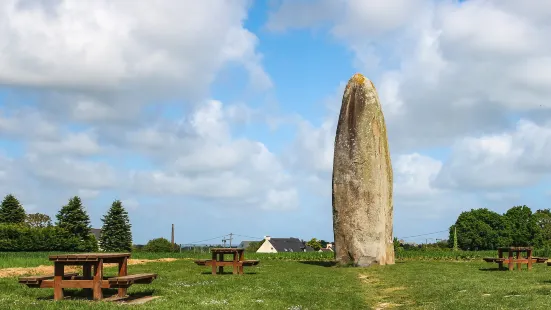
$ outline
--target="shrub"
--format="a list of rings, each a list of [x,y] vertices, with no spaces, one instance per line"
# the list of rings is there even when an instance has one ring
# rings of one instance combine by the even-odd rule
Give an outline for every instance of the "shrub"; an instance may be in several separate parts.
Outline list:
[[[157,238],[151,240],[143,247],[143,251],[148,252],[169,252],[173,251],[173,248],[171,242],[164,238]]]
[[[81,241],[74,235],[61,228],[52,226],[41,228],[33,228],[19,225],[9,224],[0,224],[0,251],[12,252],[19,251],[89,251],[94,249]]]

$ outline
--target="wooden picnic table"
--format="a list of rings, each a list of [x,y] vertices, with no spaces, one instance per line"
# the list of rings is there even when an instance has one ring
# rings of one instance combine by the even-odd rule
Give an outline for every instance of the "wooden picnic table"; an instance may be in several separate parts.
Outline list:
[[[54,262],[54,274],[49,276],[39,276],[23,277],[19,278],[19,282],[33,288],[54,288],[54,300],[62,300],[64,296],[63,288],[82,288],[86,290],[89,297],[92,295],[94,300],[99,300],[103,298],[102,288],[118,288],[118,296],[122,297],[126,296],[127,288],[134,284],[147,284],[152,282],[158,276],[155,274],[142,274],[128,275],[127,270],[128,259],[132,255],[129,253],[80,253],[78,254],[73,254],[53,255],[49,256],[49,260]],[[104,277],[103,273],[104,263],[113,263],[118,264],[118,276],[114,277]],[[78,273],[65,273],[64,268],[69,265],[78,266],[82,266],[83,275],[79,277]]]
[[[526,263],[528,270],[532,270],[532,255],[533,247],[498,247],[498,258],[503,258],[503,252],[508,252],[508,258],[506,261],[508,264],[508,269],[513,270],[514,263],[517,262],[517,270],[521,270],[522,263]],[[500,270],[502,268],[504,261],[498,262]],[[526,251],[526,258],[522,258],[520,254]],[[516,252],[516,258],[514,257]]]
[[[547,258],[539,257],[532,257],[533,247],[498,247],[498,258],[483,258],[487,262],[493,262],[498,263],[500,269],[502,269],[504,263],[508,263],[508,269],[513,271],[515,262],[517,265],[517,270],[521,270],[522,264],[527,264],[528,270],[532,270],[532,263],[543,263],[547,261]],[[506,259],[503,255],[504,252],[508,252],[508,256]],[[521,257],[521,253],[526,252],[526,257]]]
[[[199,265],[207,266],[211,266],[213,275],[217,275],[217,267],[218,269],[218,273],[222,274],[224,266],[233,266],[233,274],[244,274],[244,266],[251,266],[256,265],[260,262],[257,260],[244,260],[244,248],[211,248],[212,260],[196,260],[195,263]],[[231,254],[234,258],[230,261],[224,261],[224,255]]]

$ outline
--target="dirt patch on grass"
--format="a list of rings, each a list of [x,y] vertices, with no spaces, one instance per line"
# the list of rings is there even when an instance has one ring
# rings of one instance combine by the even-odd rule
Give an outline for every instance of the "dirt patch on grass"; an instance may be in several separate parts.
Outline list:
[[[401,291],[406,289],[406,287],[388,287],[390,288],[386,288],[381,291],[386,294],[395,292],[397,291]]]
[[[402,306],[402,304],[398,304],[387,302],[383,302],[376,305],[375,310],[379,310],[388,309],[400,306]]]
[[[358,277],[363,283],[369,284],[378,283],[379,281],[378,279],[372,276],[364,274],[359,274]]]
[[[54,270],[53,264],[49,266],[43,265],[35,267],[20,267],[8,268],[0,269],[0,278],[13,277],[21,276],[26,275],[42,275],[53,274]],[[159,259],[152,260],[148,259],[128,259],[128,265],[139,265],[156,262],[170,262],[178,260],[174,258],[163,258]],[[65,272],[80,272],[83,270],[77,266],[65,266]],[[104,267],[116,267],[118,264],[104,264]]]

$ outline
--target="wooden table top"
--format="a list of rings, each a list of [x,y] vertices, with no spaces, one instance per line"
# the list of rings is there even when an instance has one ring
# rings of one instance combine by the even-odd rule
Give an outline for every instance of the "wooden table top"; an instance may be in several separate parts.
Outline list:
[[[74,254],[70,254],[50,255],[49,258],[50,261],[96,261],[100,259],[116,259],[127,258],[131,256],[131,253],[76,253]]]
[[[505,251],[524,251],[533,250],[533,248],[531,247],[499,247],[498,250]]]
[[[244,250],[244,248],[212,248],[211,251],[213,253],[230,253],[243,252]]]

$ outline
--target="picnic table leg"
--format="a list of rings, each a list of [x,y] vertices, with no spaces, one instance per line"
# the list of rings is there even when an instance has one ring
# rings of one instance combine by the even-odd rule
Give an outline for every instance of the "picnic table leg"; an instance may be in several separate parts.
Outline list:
[[[241,253],[240,251],[239,258],[240,263],[241,261],[241,266],[239,266],[239,273],[242,274],[244,273],[244,268],[242,264],[244,261],[244,251],[242,251]]]
[[[91,280],[92,278],[92,265],[88,263],[84,263],[86,264],[83,264],[83,279],[86,280]],[[84,290],[86,294],[87,298],[92,299],[93,297],[92,293],[92,289],[88,288],[85,288]]]
[[[223,274],[224,267],[221,264],[218,268],[218,270],[219,274]],[[219,253],[219,260],[220,262],[224,262],[224,255],[223,253]]]
[[[527,252],[528,260],[528,270],[531,270],[532,268],[532,251],[530,248]]]
[[[217,263],[216,265],[217,259],[217,255],[216,253],[212,253],[212,261],[211,259],[212,266],[211,264],[212,268],[212,274],[215,275],[216,275],[216,271]]]
[[[517,270],[520,271],[522,266],[521,262],[518,261],[521,259],[521,251],[517,251],[516,257],[517,261]]]
[[[103,276],[103,261],[101,258],[99,261],[94,264],[94,268],[93,289],[93,299],[96,300],[101,300],[103,297],[101,286],[101,284]]]
[[[234,252],[233,255],[233,274],[239,274],[238,257],[238,253]]]
[[[54,264],[54,300],[63,300],[64,296],[64,294],[62,286],[61,286],[64,274],[64,265],[60,263],[56,262]]]
[[[498,249],[498,256],[499,258],[503,258],[503,253],[502,249]],[[499,261],[498,264],[500,270],[503,269],[503,262],[501,261]]]
[[[513,269],[513,253],[512,251],[508,251],[508,259],[509,259],[508,263],[508,267],[509,271],[512,271]]]
[[[127,259],[125,256],[119,263],[119,269],[118,276],[127,276]],[[127,288],[119,288],[118,291],[118,297],[125,297],[127,294]]]

